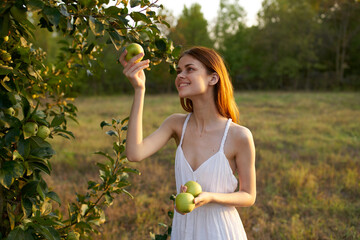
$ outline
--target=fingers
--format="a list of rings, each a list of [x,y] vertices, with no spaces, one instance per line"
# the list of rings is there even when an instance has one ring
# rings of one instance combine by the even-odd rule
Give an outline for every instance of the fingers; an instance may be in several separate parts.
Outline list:
[[[139,59],[140,61],[140,58],[144,57],[145,54],[143,53],[139,53],[139,54],[135,56],[131,59],[130,59],[129,63],[136,63]]]
[[[174,205],[175,210],[180,214],[182,215],[186,215],[186,213],[181,212],[177,210],[176,205]]]
[[[187,187],[183,185],[181,185],[180,192],[185,193],[187,191]]]
[[[130,76],[130,78],[136,74],[140,71],[145,69],[149,67],[149,60],[144,60],[146,61],[142,61],[136,64],[130,65],[130,61],[127,66],[126,65],[123,71],[124,75],[128,77],[129,78]]]
[[[127,64],[127,63],[125,59],[126,53],[127,55],[127,50],[125,49],[121,54],[119,58],[119,62],[125,67]]]
[[[128,63],[126,60],[127,50],[125,49],[121,54],[119,58],[119,61],[124,67],[128,65],[129,64],[131,65],[135,63],[140,62],[140,59],[145,55],[144,53],[140,53],[132,58]]]

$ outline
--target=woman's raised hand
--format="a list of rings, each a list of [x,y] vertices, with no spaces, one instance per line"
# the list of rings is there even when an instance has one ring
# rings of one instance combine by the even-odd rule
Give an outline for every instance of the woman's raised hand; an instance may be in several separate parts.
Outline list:
[[[135,63],[135,61],[141,58],[144,54],[145,53],[141,53],[132,58],[128,63],[125,59],[127,52],[125,49],[122,54],[121,54],[119,58],[119,62],[123,65],[124,69],[123,70],[124,75],[130,80],[130,82],[134,88],[135,89],[145,89],[145,82],[146,78],[145,76],[144,69],[149,67],[149,60],[144,60],[137,63]]]

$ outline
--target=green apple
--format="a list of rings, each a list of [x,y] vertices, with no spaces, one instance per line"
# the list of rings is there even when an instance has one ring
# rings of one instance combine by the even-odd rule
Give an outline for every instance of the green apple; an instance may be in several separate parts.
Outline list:
[[[136,43],[131,43],[126,47],[127,53],[126,57],[125,58],[128,63],[134,56],[135,56],[141,53],[144,53],[142,46]],[[139,58],[141,59],[136,60],[135,64],[141,61],[143,57]]]
[[[176,196],[175,200],[176,208],[179,212],[185,213],[188,213],[192,211],[195,207],[194,201],[194,197],[192,194],[188,193],[180,193]]]
[[[4,113],[8,115],[15,116],[15,112],[14,108],[11,107],[6,109],[5,108]]]
[[[47,127],[43,125],[39,127],[36,135],[39,137],[43,138],[41,139],[46,139],[50,134],[50,129]]]
[[[25,138],[30,138],[28,137],[35,136],[37,134],[38,130],[38,125],[34,122],[28,122],[24,125],[23,129]]]
[[[187,188],[186,192],[189,193],[190,193],[195,197],[196,197],[202,192],[202,188],[200,184],[194,181],[188,181],[184,186],[188,187]]]

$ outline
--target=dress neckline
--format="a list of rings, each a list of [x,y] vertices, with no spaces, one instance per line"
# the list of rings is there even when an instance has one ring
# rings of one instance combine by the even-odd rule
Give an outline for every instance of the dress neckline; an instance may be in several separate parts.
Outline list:
[[[189,113],[186,118],[183,126],[181,139],[178,147],[181,151],[181,153],[190,170],[194,173],[204,165],[212,159],[218,154],[220,153],[224,154],[226,160],[229,161],[226,156],[224,153],[224,146],[227,135],[229,128],[230,124],[232,121],[232,119],[230,117],[227,121],[222,139],[220,145],[219,150],[204,161],[194,170],[191,166],[186,157],[182,147],[183,140],[185,133],[188,121],[189,121],[191,114],[192,113]],[[229,168],[230,166],[229,162],[228,161]]]

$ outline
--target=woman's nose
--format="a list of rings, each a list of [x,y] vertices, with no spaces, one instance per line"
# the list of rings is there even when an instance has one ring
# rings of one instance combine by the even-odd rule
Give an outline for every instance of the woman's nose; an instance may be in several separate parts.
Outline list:
[[[177,77],[180,78],[184,78],[185,74],[183,72],[179,72],[181,73],[178,73]]]

